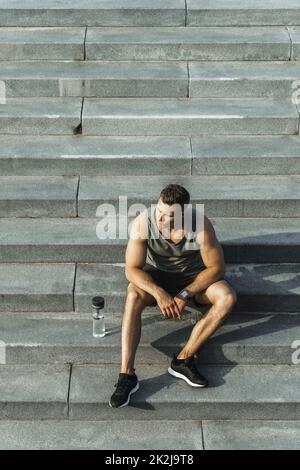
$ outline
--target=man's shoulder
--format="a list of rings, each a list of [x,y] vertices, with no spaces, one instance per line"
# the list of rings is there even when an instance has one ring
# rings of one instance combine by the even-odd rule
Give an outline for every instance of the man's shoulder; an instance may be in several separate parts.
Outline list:
[[[146,242],[148,239],[148,210],[146,209],[139,214],[134,218],[130,224],[129,234],[129,238],[132,239],[142,242]]]
[[[197,223],[196,238],[200,246],[203,246],[205,243],[207,241],[213,237],[215,236],[215,232],[213,223],[211,219],[204,214],[200,214],[201,219],[201,223]]]

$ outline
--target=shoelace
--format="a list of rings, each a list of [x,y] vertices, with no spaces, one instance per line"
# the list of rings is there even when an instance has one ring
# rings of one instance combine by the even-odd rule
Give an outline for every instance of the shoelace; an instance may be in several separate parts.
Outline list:
[[[198,370],[194,361],[192,362],[188,365],[189,368],[194,374],[199,375],[199,374]]]
[[[128,379],[126,378],[119,381],[115,384],[113,385],[116,387],[122,390],[125,390],[130,383],[131,381]]]

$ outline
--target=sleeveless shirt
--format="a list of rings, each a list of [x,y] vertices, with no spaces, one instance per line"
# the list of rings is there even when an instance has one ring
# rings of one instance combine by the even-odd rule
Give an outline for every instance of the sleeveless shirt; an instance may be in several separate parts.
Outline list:
[[[200,246],[196,239],[196,233],[187,232],[188,236],[184,235],[180,242],[175,244],[171,241],[164,238],[158,228],[155,217],[155,213],[156,209],[150,206],[147,210],[146,214],[148,219],[148,238],[146,263],[162,271],[186,273],[196,272],[205,268],[206,267],[203,261],[200,251]],[[192,207],[192,232],[195,232],[196,228],[196,208]]]

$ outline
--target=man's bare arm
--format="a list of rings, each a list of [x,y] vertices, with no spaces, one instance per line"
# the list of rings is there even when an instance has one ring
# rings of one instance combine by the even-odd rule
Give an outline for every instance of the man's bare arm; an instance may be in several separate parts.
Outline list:
[[[200,272],[193,282],[189,284],[186,288],[193,295],[204,290],[212,284],[223,278],[225,271],[225,263],[223,250],[216,236],[215,231],[213,226],[207,217],[204,218],[204,230],[203,237],[200,233],[201,242],[200,249],[202,258],[206,267],[207,268]]]
[[[142,212],[133,222],[132,225],[125,254],[125,275],[128,281],[133,283],[138,287],[149,293],[155,298],[157,298],[157,296],[162,289],[155,283],[150,275],[142,269],[145,264],[147,252],[147,229],[147,220]]]

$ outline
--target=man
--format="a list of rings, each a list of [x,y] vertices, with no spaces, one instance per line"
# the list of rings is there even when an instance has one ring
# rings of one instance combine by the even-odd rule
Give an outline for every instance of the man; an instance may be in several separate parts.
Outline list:
[[[188,233],[184,223],[185,206],[190,203],[190,196],[187,190],[180,185],[170,184],[161,191],[154,213],[148,209],[134,219],[125,254],[125,273],[128,283],[122,327],[122,363],[118,381],[115,385],[116,389],[109,402],[110,407],[122,407],[128,405],[131,395],[139,389],[139,382],[135,372],[134,363],[136,352],[141,336],[141,314],[145,307],[157,304],[166,319],[182,319],[182,311],[192,297],[196,304],[211,304],[210,308],[195,325],[187,342],[178,355],[174,354],[168,373],[184,380],[192,387],[207,387],[207,381],[199,372],[195,364],[194,355],[204,343],[220,326],[236,302],[236,294],[228,282],[224,279],[225,267],[223,251],[216,237],[214,228],[206,216],[199,230],[194,230],[194,218],[196,213],[193,208],[193,227],[189,232],[194,232],[194,241],[199,249],[191,249],[191,239],[187,237]],[[182,208],[181,229],[177,230],[177,226],[174,222],[178,207]]]

